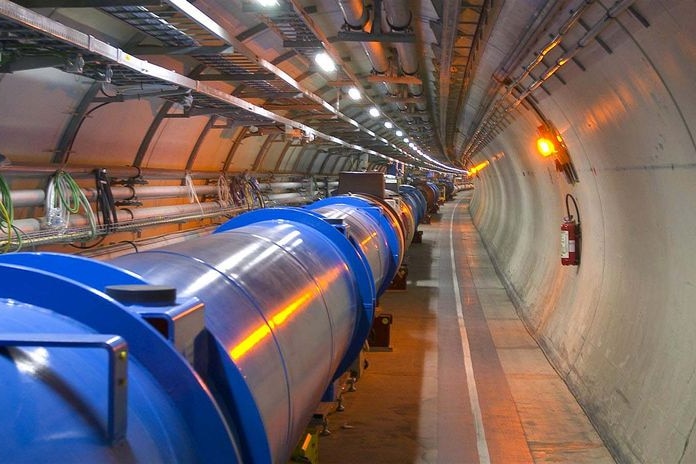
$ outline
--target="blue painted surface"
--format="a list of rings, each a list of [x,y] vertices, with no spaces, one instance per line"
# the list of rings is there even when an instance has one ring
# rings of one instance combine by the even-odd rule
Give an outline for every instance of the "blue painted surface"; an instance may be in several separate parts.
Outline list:
[[[328,386],[347,369],[359,353],[371,327],[376,297],[394,277],[404,253],[403,233],[394,217],[386,217],[382,206],[363,198],[338,196],[306,208],[272,208],[246,213],[225,223],[213,234],[156,250],[124,256],[107,263],[74,256],[51,253],[19,253],[0,256],[0,331],[4,342],[27,346],[0,348],[0,375],[7,383],[0,401],[0,410],[13,420],[0,421],[0,435],[7,438],[0,450],[0,461],[18,462],[74,462],[236,462],[255,463],[286,462]],[[107,434],[114,403],[107,394],[108,370],[105,353],[76,344],[100,335],[118,335],[128,344],[127,404],[124,408],[125,436],[112,445],[111,440],[121,432]],[[121,304],[104,292],[108,285],[168,285],[177,289],[176,303],[157,307]],[[172,330],[180,326],[186,337],[178,353]],[[341,209],[345,219],[325,217],[319,211]],[[144,318],[156,318],[165,337]],[[26,344],[16,340],[11,335],[24,334]],[[176,327],[174,322],[192,315],[197,314]],[[68,340],[67,346],[56,346],[55,340]],[[28,346],[41,339],[45,346]]]
[[[66,334],[102,333],[119,335],[129,343],[128,439],[112,447],[104,437],[96,411],[106,406],[105,360],[103,355],[83,349],[51,348],[37,358],[51,361],[35,361],[37,350],[3,351],[0,371],[3,379],[16,379],[4,388],[0,410],[19,412],[11,421],[1,421],[4,436],[10,437],[0,450],[8,456],[8,462],[56,462],[56,456],[65,456],[64,462],[106,462],[110,461],[163,462],[239,462],[239,456],[226,424],[210,394],[199,382],[188,364],[164,339],[140,318],[106,295],[72,280],[44,271],[11,264],[0,264],[0,274],[5,284],[0,292],[0,328],[3,332],[50,333]]]

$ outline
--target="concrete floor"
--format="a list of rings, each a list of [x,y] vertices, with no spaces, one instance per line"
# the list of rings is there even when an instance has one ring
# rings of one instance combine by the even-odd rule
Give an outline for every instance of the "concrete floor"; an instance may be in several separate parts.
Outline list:
[[[331,434],[319,439],[319,452],[321,464],[364,463],[497,463],[501,464],[559,462],[578,464],[610,463],[614,461],[582,410],[524,327],[494,270],[469,215],[468,206],[469,193],[460,192],[454,201],[444,204],[430,225],[421,225],[424,243],[411,245],[408,254],[408,290],[401,292],[387,292],[380,301],[381,311],[394,315],[391,330],[392,352],[367,352],[369,367],[358,381],[357,391],[343,393],[345,411],[330,413],[328,423]]]

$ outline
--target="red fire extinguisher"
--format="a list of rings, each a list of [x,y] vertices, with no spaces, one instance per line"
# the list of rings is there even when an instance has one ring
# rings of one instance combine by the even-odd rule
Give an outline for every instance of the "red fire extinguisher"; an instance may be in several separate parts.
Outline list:
[[[563,220],[561,227],[561,264],[566,266],[579,264],[580,250],[580,228],[579,213],[575,199],[570,194],[566,194],[566,205],[567,215]],[[577,224],[574,218],[570,213],[568,201],[570,198],[573,201],[578,219]]]

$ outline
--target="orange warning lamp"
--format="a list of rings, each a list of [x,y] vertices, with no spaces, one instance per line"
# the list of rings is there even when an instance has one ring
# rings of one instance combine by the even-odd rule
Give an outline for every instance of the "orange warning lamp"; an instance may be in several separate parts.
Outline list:
[[[552,140],[544,136],[540,136],[537,140],[537,149],[542,156],[547,157],[555,153],[556,151],[554,144]]]

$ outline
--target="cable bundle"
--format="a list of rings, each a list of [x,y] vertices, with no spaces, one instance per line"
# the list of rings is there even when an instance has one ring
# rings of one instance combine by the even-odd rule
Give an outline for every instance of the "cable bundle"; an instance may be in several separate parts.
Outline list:
[[[233,205],[233,200],[229,182],[224,174],[220,174],[217,180],[217,195],[219,200],[223,205],[228,206]]]
[[[65,230],[69,227],[70,215],[78,213],[81,207],[84,209],[92,232],[91,239],[97,235],[97,227],[95,215],[84,193],[72,177],[66,171],[57,171],[50,179],[46,190],[46,194],[44,210],[45,212],[44,223],[49,228]]]
[[[95,185],[97,194],[96,205],[97,213],[101,212],[101,223],[107,231],[111,231],[118,222],[118,216],[111,188],[111,183],[106,169],[95,169]]]
[[[232,177],[230,185],[231,186],[230,190],[232,194],[232,198],[236,206],[245,206],[249,210],[265,207],[265,203],[259,182],[254,178],[247,178],[246,175]]]
[[[13,223],[14,221],[14,208],[9,187],[4,178],[0,176],[0,231],[6,235],[6,242],[4,246],[3,252],[9,252],[12,242],[12,233],[15,232],[17,236],[18,246],[17,251],[21,246],[21,237],[19,233],[20,232]]]

